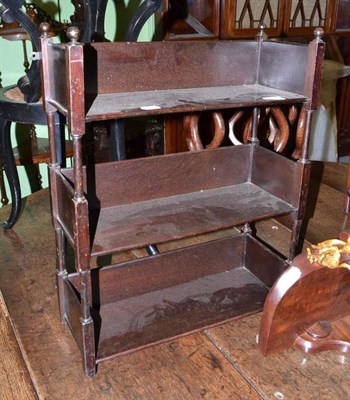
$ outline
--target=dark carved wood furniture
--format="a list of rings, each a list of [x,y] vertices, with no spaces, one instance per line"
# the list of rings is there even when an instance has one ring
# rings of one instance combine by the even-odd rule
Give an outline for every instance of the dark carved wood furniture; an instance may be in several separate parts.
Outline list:
[[[309,42],[315,27],[322,27],[325,32],[324,40],[327,44],[327,58],[350,65],[350,0],[261,0],[166,0],[166,4],[163,17],[163,38],[167,40],[200,39],[219,39],[254,38],[260,22],[264,22],[267,28],[266,32],[269,38],[276,38]],[[350,149],[350,113],[348,112],[350,99],[350,78],[339,80],[337,98],[338,150],[339,156],[348,156]],[[168,153],[184,150],[185,140],[181,137],[182,123],[181,119],[173,117],[166,119],[166,149]]]
[[[30,40],[33,50],[33,58],[31,63],[25,58],[26,74],[14,85],[0,89],[0,155],[1,163],[8,179],[12,201],[11,211],[8,220],[0,224],[5,228],[11,228],[19,218],[21,205],[21,193],[16,164],[21,164],[29,161],[34,164],[44,160],[48,163],[49,157],[48,145],[46,143],[40,150],[38,141],[33,133],[32,140],[26,143],[28,147],[25,151],[26,155],[20,155],[15,159],[11,143],[10,127],[12,123],[31,125],[47,125],[46,117],[40,97],[40,64],[37,58],[39,50],[39,24],[43,19],[37,9],[29,6],[24,10],[25,0],[1,0],[1,17],[5,24],[9,24],[9,29],[3,28],[1,32],[7,38],[13,40]],[[63,162],[64,140],[61,144],[61,130],[64,126],[60,115],[56,114],[54,123],[57,131],[58,140],[56,149],[59,162]],[[55,34],[64,28],[58,24],[52,26],[50,33]]]
[[[50,185],[53,221],[57,248],[57,280],[61,320],[69,326],[82,353],[85,373],[92,377],[98,363],[115,356],[262,309],[268,290],[285,268],[287,263],[251,234],[250,221],[289,213],[294,220],[289,259],[293,258],[305,207],[309,173],[307,145],[312,113],[317,105],[324,49],[320,31],[309,45],[256,41],[113,43],[97,43],[85,46],[77,42],[79,33],[73,28],[69,29],[70,44],[55,44],[45,33],[49,27],[43,25],[42,53],[44,101],[52,146],[52,160],[50,166]],[[250,107],[254,116],[248,144],[144,158],[104,163],[83,167],[82,144],[86,122],[130,117],[179,113],[190,114],[201,110],[238,109]],[[295,162],[257,145],[257,127],[260,107],[301,105],[306,114],[301,157]],[[115,264],[111,261],[96,264],[92,260],[110,260],[114,253],[215,231],[244,224],[243,232],[235,236],[149,256],[132,261]],[[56,159],[54,117],[58,111],[65,115],[74,146],[74,167],[62,169]],[[75,271],[67,271],[65,249],[66,239],[75,251]]]
[[[10,215],[7,221],[3,222],[1,226],[7,229],[13,227],[20,215],[21,203],[21,190],[16,165],[31,163],[49,162],[49,155],[47,139],[37,139],[34,134],[31,140],[24,143],[21,149],[19,157],[13,156],[17,149],[12,149],[10,130],[12,123],[31,125],[47,125],[47,120],[41,100],[40,81],[40,66],[39,59],[34,58],[39,54],[39,23],[42,16],[35,14],[36,8],[32,5],[26,5],[25,0],[0,0],[2,6],[0,16],[9,28],[0,30],[0,34],[11,40],[30,40],[33,48],[33,58],[31,64],[26,59],[26,75],[18,81],[18,84],[0,89],[0,178],[4,178],[1,171],[3,167],[8,180],[11,194],[12,204]],[[82,30],[82,41],[87,42],[99,40],[104,40],[104,19],[108,0],[71,0],[76,10],[71,18],[73,23]],[[130,41],[136,40],[144,24],[152,14],[159,10],[162,4],[160,0],[146,0],[138,9],[128,25],[125,40]],[[121,120],[111,124],[111,140],[109,141],[111,157],[115,159],[125,158],[124,135]],[[56,162],[64,162],[64,156],[72,156],[70,142],[65,143],[59,130],[63,128],[65,122],[63,116],[56,113],[55,120],[58,141],[55,146],[57,153]],[[51,22],[50,34],[64,30],[61,24],[53,25]],[[1,193],[5,192],[4,181],[0,179],[0,185]],[[7,196],[3,195],[3,204],[8,201]],[[31,13],[26,12],[24,5]]]
[[[350,353],[350,247],[349,234],[344,232],[342,240],[330,240],[311,246],[306,254],[301,254],[294,259],[291,265],[274,284],[267,297],[264,307],[259,338],[259,347],[264,355],[272,354],[293,346],[307,353],[312,353],[327,350],[336,350]]]
[[[322,27],[327,34],[350,37],[350,23],[349,0],[273,0],[263,0],[259,1],[253,0],[166,0],[164,15],[165,19],[163,29],[164,38],[168,40],[212,38],[219,39],[246,38],[254,37],[260,23],[266,23],[268,37],[297,37],[311,35],[316,27]]]

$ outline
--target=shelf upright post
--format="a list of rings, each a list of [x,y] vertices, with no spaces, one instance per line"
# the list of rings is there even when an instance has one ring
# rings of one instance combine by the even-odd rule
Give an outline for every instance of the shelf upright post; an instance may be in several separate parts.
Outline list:
[[[67,75],[69,83],[69,87],[74,87],[74,90],[69,91],[68,106],[68,123],[69,131],[73,139],[73,146],[74,152],[73,163],[75,187],[75,195],[73,200],[74,208],[74,229],[75,235],[74,239],[76,252],[75,257],[76,268],[79,272],[80,280],[81,316],[80,320],[82,332],[83,360],[84,370],[88,376],[94,375],[96,366],[96,359],[94,337],[94,323],[90,313],[91,305],[91,294],[90,247],[90,239],[88,211],[88,203],[85,197],[84,192],[83,172],[82,139],[85,133],[85,113],[84,90],[84,77],[83,46],[77,42],[81,31],[76,27],[72,26],[67,31],[67,35],[70,41],[67,47]],[[78,75],[79,79],[75,79]]]
[[[56,250],[56,278],[58,290],[58,297],[60,317],[62,323],[66,324],[66,311],[64,291],[64,280],[67,279],[68,274],[66,269],[65,250],[65,239],[63,231],[60,225],[55,217],[58,213],[58,203],[56,194],[59,190],[57,186],[57,173],[60,169],[60,164],[57,155],[57,142],[55,126],[55,115],[57,112],[56,108],[46,101],[50,96],[50,90],[47,82],[43,82],[42,87],[43,101],[43,105],[47,115],[50,152],[50,161],[48,167],[50,186],[50,190],[52,214],[52,223],[55,232]],[[49,36],[50,25],[47,23],[41,23],[40,27],[41,35],[40,39],[42,52],[47,51],[47,45],[53,41]],[[48,57],[44,57],[44,60],[42,57],[42,68],[48,69],[49,67],[46,61]]]
[[[300,125],[303,125],[301,155],[297,162],[297,171],[295,185],[297,189],[294,201],[295,211],[292,215],[293,219],[292,233],[288,260],[287,264],[291,263],[296,254],[296,250],[299,240],[300,232],[305,213],[311,167],[308,155],[309,140],[313,113],[318,108],[318,101],[321,83],[321,79],[323,63],[325,48],[325,44],[322,39],[323,33],[323,28],[316,28],[314,32],[315,38],[309,45],[309,56],[304,89],[306,100],[304,104],[299,117],[304,119]]]

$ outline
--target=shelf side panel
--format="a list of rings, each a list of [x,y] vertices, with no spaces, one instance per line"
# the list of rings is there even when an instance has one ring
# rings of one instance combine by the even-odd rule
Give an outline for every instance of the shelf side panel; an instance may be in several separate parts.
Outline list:
[[[81,304],[78,298],[77,293],[67,278],[64,282],[65,312],[65,321],[68,325],[77,344],[80,350],[83,351],[83,339],[82,335],[81,314]]]
[[[58,170],[55,174],[55,184],[56,182],[55,191],[56,191],[55,195],[57,198],[57,208],[58,206],[57,214],[53,217],[57,218],[61,226],[71,243],[73,243],[74,231],[74,222],[75,216],[73,202],[74,195],[74,191],[65,178]]]
[[[284,272],[285,268],[285,264],[281,257],[254,238],[250,238],[247,241],[245,266],[251,272],[269,288],[271,288],[274,283],[280,275]]]
[[[304,90],[308,64],[309,50],[307,45],[280,42],[264,41],[262,43],[261,56],[259,70],[259,78],[258,80],[260,84],[287,91],[293,92],[302,95],[304,94]]]
[[[57,105],[62,113],[66,114],[69,106],[67,90],[66,59],[66,46],[50,43],[43,47],[43,51],[47,54],[44,58],[45,63],[44,68],[44,73],[45,77],[44,82],[45,96],[45,100],[49,102],[53,102],[56,107]]]
[[[252,182],[263,189],[290,204],[293,202],[293,194],[295,187],[296,162],[290,160],[285,157],[271,151],[255,145],[254,149],[252,171]]]

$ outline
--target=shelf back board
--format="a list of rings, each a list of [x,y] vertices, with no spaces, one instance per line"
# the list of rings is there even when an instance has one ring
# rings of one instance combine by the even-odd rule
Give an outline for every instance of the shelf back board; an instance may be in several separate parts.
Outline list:
[[[225,187],[246,182],[249,178],[250,172],[249,164],[243,162],[252,154],[250,145],[236,147],[233,152],[230,147],[205,151],[196,153],[194,157],[190,152],[171,154],[164,156],[156,156],[143,159],[135,159],[97,164],[84,167],[85,191],[91,208],[104,208],[119,205],[145,201],[195,192]],[[71,167],[63,170],[64,176],[74,184],[74,171]],[[176,176],[168,173],[172,170]],[[93,197],[98,193],[98,198]],[[147,181],[143,177],[147,175]],[[139,174],[142,169],[143,174]]]
[[[130,92],[205,87],[251,84],[256,83],[258,62],[258,42],[214,42],[161,42],[139,43],[95,43],[84,46],[86,92],[104,94],[111,93],[126,93]]]

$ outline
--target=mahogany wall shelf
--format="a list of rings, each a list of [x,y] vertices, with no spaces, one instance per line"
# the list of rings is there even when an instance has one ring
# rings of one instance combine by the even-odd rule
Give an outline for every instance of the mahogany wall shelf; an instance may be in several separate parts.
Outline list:
[[[317,103],[324,48],[320,35],[308,46],[264,41],[109,43],[82,45],[77,42],[78,32],[73,27],[70,31],[71,44],[55,44],[44,33],[42,40],[43,86],[51,140],[54,148],[52,117],[57,110],[66,115],[74,147],[74,167],[64,169],[52,162],[50,168],[52,210],[57,242],[57,276],[61,318],[69,325],[83,356],[85,372],[92,377],[97,364],[103,360],[237,317],[261,310],[269,289],[285,268],[286,262],[252,236],[249,225],[252,221],[284,214],[291,214],[294,220],[290,256],[292,260],[304,211],[309,175],[307,144],[312,112]],[[99,164],[86,167],[82,165],[82,139],[87,121],[179,112],[186,113],[209,109],[237,109],[250,107],[255,115],[249,145],[237,146]],[[302,106],[307,118],[302,121],[300,131],[303,143],[302,157],[297,163],[259,146],[256,133],[259,108],[296,105]],[[179,249],[124,263],[92,268],[91,257],[109,255],[118,251],[171,241],[244,224],[246,229],[236,236]],[[65,239],[72,243],[76,256],[76,272],[68,273],[65,264]]]

